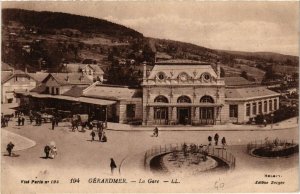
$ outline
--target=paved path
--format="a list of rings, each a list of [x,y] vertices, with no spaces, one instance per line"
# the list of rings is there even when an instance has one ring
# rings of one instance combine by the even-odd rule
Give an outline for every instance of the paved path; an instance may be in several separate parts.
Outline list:
[[[298,127],[299,126],[298,122],[297,117],[292,118],[272,125],[270,124],[265,127],[264,125],[247,125],[245,124],[241,125],[229,123],[222,125],[199,126],[191,126],[189,125],[185,126],[181,125],[171,126],[159,126],[159,130],[162,131],[209,131],[213,130],[226,131],[255,131],[253,130],[259,131],[266,130],[266,131],[270,130],[274,130],[290,128]],[[126,124],[114,123],[110,123],[109,121],[108,125],[108,129],[110,130],[121,131],[153,131],[154,127],[152,125],[151,127],[147,126],[134,126]]]

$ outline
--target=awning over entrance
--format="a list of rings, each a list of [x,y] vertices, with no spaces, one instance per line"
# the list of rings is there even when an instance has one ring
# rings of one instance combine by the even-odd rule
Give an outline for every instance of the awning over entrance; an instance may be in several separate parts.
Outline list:
[[[16,89],[15,88],[14,93],[19,94],[23,94],[27,92],[27,90],[25,89]]]
[[[223,104],[213,103],[148,103],[147,106],[152,107],[218,107],[223,106]]]
[[[116,103],[116,101],[111,100],[107,100],[95,98],[81,97],[77,98],[68,96],[55,95],[43,94],[34,93],[30,93],[26,95],[29,95],[33,97],[40,98],[50,98],[55,99],[66,100],[80,103],[80,102],[92,104],[100,105],[104,106],[111,105]]]

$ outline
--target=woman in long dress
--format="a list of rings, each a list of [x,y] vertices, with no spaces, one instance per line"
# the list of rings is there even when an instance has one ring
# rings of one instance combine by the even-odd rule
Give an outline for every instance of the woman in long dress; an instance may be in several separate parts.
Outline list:
[[[52,146],[50,152],[50,156],[53,160],[55,158],[57,154],[57,150],[56,146]]]

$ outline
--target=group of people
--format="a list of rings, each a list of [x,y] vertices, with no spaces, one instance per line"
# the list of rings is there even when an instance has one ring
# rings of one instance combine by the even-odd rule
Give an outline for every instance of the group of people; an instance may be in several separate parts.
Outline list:
[[[2,128],[7,127],[10,119],[9,117],[3,115],[3,112],[1,115],[1,126]]]
[[[45,157],[46,159],[50,158],[54,159],[56,157],[57,153],[57,149],[55,145],[50,145],[52,146],[46,145],[44,148],[44,152],[46,156]]]
[[[219,136],[217,132],[214,136],[215,145],[217,146],[219,142]],[[223,137],[221,141],[221,143],[223,146],[224,149],[225,145],[227,145],[225,137]],[[209,146],[212,145],[212,138],[213,137],[209,136],[208,137]]]
[[[98,130],[98,134],[99,142],[107,142],[107,138],[106,134],[104,130],[104,128],[102,124],[99,124],[100,122],[97,124],[97,131],[95,132],[93,129],[92,131],[90,135],[91,135],[92,139],[91,141],[95,141],[95,139],[96,133]]]
[[[18,126],[24,126],[25,122],[25,117],[23,113],[19,115],[18,118],[17,123],[18,121]]]

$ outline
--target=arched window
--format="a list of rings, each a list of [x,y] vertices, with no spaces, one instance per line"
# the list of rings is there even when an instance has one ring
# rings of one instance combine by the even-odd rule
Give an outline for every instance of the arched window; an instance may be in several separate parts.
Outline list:
[[[180,96],[177,101],[179,103],[191,103],[191,99],[187,96]]]
[[[160,95],[161,96],[157,96],[154,101],[155,102],[157,102],[168,103],[168,99],[164,96]]]
[[[206,96],[203,96],[200,100],[201,103],[214,103],[214,101],[212,97],[210,96],[204,95]]]

